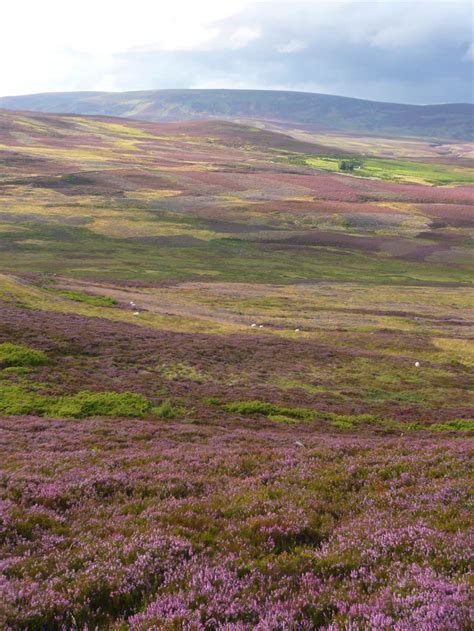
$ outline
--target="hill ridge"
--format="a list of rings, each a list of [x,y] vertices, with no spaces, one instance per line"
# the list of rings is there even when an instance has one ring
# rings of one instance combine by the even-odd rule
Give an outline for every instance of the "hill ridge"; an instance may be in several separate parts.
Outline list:
[[[467,103],[428,104],[421,105],[373,101],[350,97],[294,91],[211,89],[164,89],[120,92],[96,92],[92,91],[44,93],[19,96],[0,97],[0,107],[25,111],[90,115],[115,116],[161,122],[213,119],[275,122],[314,129],[392,136],[414,136],[444,140],[474,140],[474,105]]]

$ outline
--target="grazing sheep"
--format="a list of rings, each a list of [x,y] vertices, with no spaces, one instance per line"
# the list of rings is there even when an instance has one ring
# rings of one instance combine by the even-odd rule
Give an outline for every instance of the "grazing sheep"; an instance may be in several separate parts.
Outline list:
[[[134,311],[133,314],[134,316],[138,316],[140,312],[138,311]]]
[[[263,327],[263,325],[259,325],[259,328],[262,329]]]
[[[304,444],[303,443],[299,441],[295,441],[294,445],[300,448],[304,448]]]
[[[415,362],[415,367],[419,368],[420,366],[420,362],[418,361]]]
[[[257,327],[257,324],[256,323],[252,323],[251,326],[251,328],[253,328]]]
[[[300,330],[301,329],[297,328],[296,327],[295,332],[300,332]]]

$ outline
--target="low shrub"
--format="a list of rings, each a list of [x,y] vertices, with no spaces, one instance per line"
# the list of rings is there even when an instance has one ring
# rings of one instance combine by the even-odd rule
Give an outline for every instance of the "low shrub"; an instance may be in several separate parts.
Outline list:
[[[233,412],[244,415],[249,415],[260,414],[268,417],[275,416],[286,417],[295,420],[311,420],[315,418],[318,413],[314,410],[303,408],[295,408],[282,406],[257,400],[244,401],[231,403],[224,406],[227,411]]]
[[[292,423],[298,421],[309,421],[319,419],[328,421],[334,426],[343,429],[349,429],[354,427],[357,423],[376,424],[382,424],[383,420],[375,416],[369,414],[355,415],[343,415],[331,412],[327,412],[304,408],[298,408],[286,407],[257,400],[251,400],[247,401],[233,402],[223,406],[228,411],[244,415],[253,415],[260,414],[276,422]]]
[[[60,418],[81,418],[106,416],[129,417],[142,417],[151,411],[151,404],[143,395],[129,392],[120,393],[112,392],[94,392],[84,391],[73,395],[53,396],[43,395],[27,391],[21,387],[16,385],[0,386],[0,413],[8,415],[30,415],[48,416]]]
[[[172,406],[171,401],[167,400],[152,409],[153,414],[162,418],[169,419],[173,419],[177,417],[179,413],[178,409]]]
[[[435,431],[474,431],[474,419],[456,419],[446,422],[432,425],[426,428],[431,429]]]
[[[23,345],[22,345],[7,342],[0,344],[0,367],[27,367],[41,365],[47,363],[48,359],[47,355],[42,351],[36,350]]]
[[[143,395],[129,392],[120,393],[112,392],[92,392],[84,391],[72,396],[59,397],[52,405],[52,415],[62,417],[66,417],[81,418],[99,416],[110,416],[127,417],[142,416],[151,411],[151,403]]]

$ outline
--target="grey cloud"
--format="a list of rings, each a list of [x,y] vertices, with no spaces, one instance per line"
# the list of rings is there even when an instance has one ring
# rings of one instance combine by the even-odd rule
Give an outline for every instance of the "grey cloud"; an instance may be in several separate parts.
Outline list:
[[[189,87],[228,87],[282,89],[315,91],[389,101],[420,103],[472,101],[472,55],[468,52],[472,45],[471,2],[331,2],[255,3],[233,17],[216,25],[221,35],[210,50],[129,52],[114,58],[110,72],[121,89],[139,89]],[[229,48],[228,43],[236,33],[245,29],[256,30],[260,35],[240,47]]]

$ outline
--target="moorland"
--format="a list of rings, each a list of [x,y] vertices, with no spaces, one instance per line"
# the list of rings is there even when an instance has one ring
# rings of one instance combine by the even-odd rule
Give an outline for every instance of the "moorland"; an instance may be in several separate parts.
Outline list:
[[[472,628],[469,588],[471,514],[469,510],[470,459],[472,455],[474,360],[472,147],[457,136],[445,139],[296,128],[279,121],[275,125],[213,120],[164,123],[107,117],[0,110],[0,627],[7,629],[204,629],[248,630],[338,629],[455,630]]]
[[[59,92],[0,97],[0,108],[41,112],[115,116],[160,122],[167,122],[214,119],[256,123],[260,125],[271,125],[280,124],[312,129],[387,136],[399,136],[431,138],[435,144],[441,140],[473,141],[474,137],[472,122],[474,108],[472,103],[447,103],[435,105],[418,105],[375,101],[325,94],[289,91],[226,89],[163,89],[153,90],[122,92]]]

